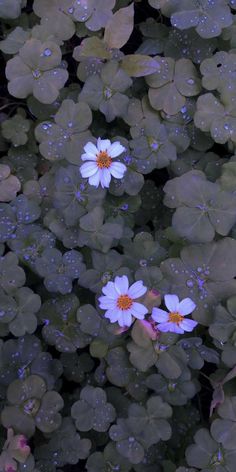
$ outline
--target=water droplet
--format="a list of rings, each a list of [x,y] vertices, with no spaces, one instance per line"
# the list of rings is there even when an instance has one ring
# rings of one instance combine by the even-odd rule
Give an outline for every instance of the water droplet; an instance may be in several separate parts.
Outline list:
[[[38,79],[41,75],[41,73],[39,69],[34,69],[36,70],[32,70],[32,74],[35,79]]]
[[[47,48],[46,48],[43,53],[44,56],[49,57],[53,54],[52,53],[51,49]]]
[[[195,82],[194,79],[187,79],[187,84],[190,85],[194,85]]]
[[[74,8],[73,7],[69,7],[71,8],[67,8],[69,9],[67,10],[69,14],[73,14],[74,10]]]
[[[142,267],[146,267],[147,265],[147,260],[146,259],[142,259],[139,261],[139,265]]]
[[[193,280],[189,279],[186,281],[186,285],[190,288],[193,287],[194,283]]]

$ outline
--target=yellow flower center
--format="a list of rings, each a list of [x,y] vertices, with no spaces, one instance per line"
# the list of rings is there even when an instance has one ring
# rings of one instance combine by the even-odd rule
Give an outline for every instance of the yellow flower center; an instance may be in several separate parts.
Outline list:
[[[177,324],[181,322],[184,318],[182,315],[177,312],[172,312],[170,313],[169,314],[169,322],[175,323]]]
[[[110,156],[108,155],[106,151],[100,151],[97,155],[97,160],[96,158],[97,165],[100,169],[107,168],[109,168],[111,166],[112,160]]]
[[[117,301],[117,307],[122,310],[127,310],[132,307],[133,301],[128,295],[127,295],[120,295]]]

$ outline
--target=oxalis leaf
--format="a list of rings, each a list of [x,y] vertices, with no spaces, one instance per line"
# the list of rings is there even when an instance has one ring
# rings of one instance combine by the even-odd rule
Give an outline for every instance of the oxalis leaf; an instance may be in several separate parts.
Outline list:
[[[108,22],[105,28],[104,40],[107,45],[111,48],[115,48],[120,49],[125,45],[129,38],[133,30],[134,24],[134,4],[132,3],[131,5],[125,8],[122,8],[116,12]]]
[[[160,66],[157,60],[154,59],[147,55],[136,54],[134,55],[127,55],[122,59],[121,66],[129,76],[138,77],[146,76],[156,72],[160,69]]]

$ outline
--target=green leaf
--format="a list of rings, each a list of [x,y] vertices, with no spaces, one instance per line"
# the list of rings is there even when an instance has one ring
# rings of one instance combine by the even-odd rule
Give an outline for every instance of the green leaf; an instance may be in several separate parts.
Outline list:
[[[137,54],[133,55],[125,55],[121,62],[121,66],[129,76],[138,77],[146,76],[151,74],[154,73],[160,69],[160,66],[157,60],[146,55]]]
[[[133,30],[134,24],[134,5],[132,2],[128,7],[119,9],[107,23],[105,28],[104,39],[105,43],[107,44],[109,48],[115,48],[119,49],[123,47],[127,42]]]
[[[73,54],[73,58],[78,61],[80,61],[84,58],[89,58],[93,57],[101,59],[109,59],[111,58],[111,54],[106,46],[106,45],[102,39],[100,39],[96,36],[93,36],[89,38],[84,38],[80,45],[74,48]]]

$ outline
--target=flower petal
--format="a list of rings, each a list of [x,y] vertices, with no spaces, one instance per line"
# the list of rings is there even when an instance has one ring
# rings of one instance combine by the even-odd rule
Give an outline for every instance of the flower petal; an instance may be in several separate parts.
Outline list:
[[[169,318],[169,314],[165,311],[161,309],[154,307],[151,315],[152,319],[158,323],[163,323],[167,322]]]
[[[100,176],[99,171],[97,172],[93,175],[89,177],[89,184],[96,187],[96,189],[99,185],[100,181]]]
[[[107,148],[107,152],[111,158],[117,157],[125,151],[125,147],[121,145],[119,141],[113,143]]]
[[[148,312],[148,309],[142,304],[141,303],[133,302],[131,309],[132,313],[133,316],[139,319],[144,319],[145,314],[149,313]]]
[[[97,157],[93,155],[89,154],[91,155],[89,155],[85,153],[86,154],[82,154],[81,156],[81,160],[84,161],[96,161]]]
[[[116,300],[118,297],[118,292],[116,290],[114,282],[109,281],[103,288],[102,286],[102,292],[108,297],[114,300]]]
[[[84,146],[84,150],[88,156],[94,157],[95,155],[95,158],[98,153],[98,150],[96,146],[91,142],[89,142]]]
[[[184,298],[179,304],[179,313],[185,316],[193,312],[196,307],[196,304],[189,298]]]
[[[123,164],[119,162],[112,162],[110,168],[109,168],[111,175],[115,178],[122,179],[127,169],[127,167]]]
[[[198,323],[195,321],[191,319],[186,319],[182,320],[179,324],[179,326],[185,331],[189,332],[193,331],[193,330],[197,325]]]
[[[103,140],[99,137],[97,141],[97,149],[100,151],[105,151],[110,147],[111,143],[111,141],[107,139]]]
[[[127,277],[128,276],[124,275],[120,277],[118,276],[115,277],[115,281],[114,282],[116,290],[117,290],[118,294],[127,294],[129,286],[129,282]]]
[[[162,323],[158,324],[157,329],[162,332],[172,332],[180,334],[183,334],[184,332],[184,330],[179,327],[176,323],[172,323],[166,322],[168,323]]]
[[[179,307],[179,299],[177,295],[169,294],[168,294],[164,296],[165,304],[167,308],[170,312],[177,312]]]
[[[98,299],[100,308],[103,309],[115,309],[116,307],[116,302],[115,300],[110,298],[106,296],[100,296]]]
[[[131,298],[135,299],[140,297],[146,293],[147,289],[148,288],[144,286],[142,281],[138,281],[133,284],[132,284],[128,290],[128,294]]]
[[[80,168],[80,172],[83,178],[86,178],[91,176],[95,174],[98,170],[98,168],[95,162],[85,162]]]
[[[110,170],[103,168],[105,169],[100,170],[100,180],[102,188],[109,188],[109,186],[111,179],[111,175],[109,171]]]
[[[115,308],[114,310],[110,309],[106,311],[104,315],[106,319],[107,317],[111,322],[112,323],[116,322],[117,320],[118,322],[119,314],[118,312]]]
[[[131,326],[132,322],[132,317],[130,312],[125,310],[124,311],[120,311],[121,313],[119,315],[118,322],[121,327],[128,326],[128,327]]]

